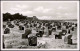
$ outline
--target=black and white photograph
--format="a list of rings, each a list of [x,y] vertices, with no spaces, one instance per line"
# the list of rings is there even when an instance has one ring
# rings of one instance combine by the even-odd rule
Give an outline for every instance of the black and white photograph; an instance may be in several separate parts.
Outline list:
[[[66,50],[72,49],[74,50],[79,48],[79,2],[77,1],[1,1],[1,48],[4,50],[10,50],[8,49],[16,50],[14,49],[18,50],[22,49],[29,50],[49,50],[68,49]]]

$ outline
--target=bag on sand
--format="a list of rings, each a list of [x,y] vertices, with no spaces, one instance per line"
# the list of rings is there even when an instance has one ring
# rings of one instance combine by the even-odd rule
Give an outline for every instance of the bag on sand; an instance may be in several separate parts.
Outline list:
[[[37,37],[35,36],[30,37],[28,39],[30,47],[31,46],[37,46]]]
[[[68,44],[72,44],[72,39],[68,39]]]
[[[6,28],[6,25],[3,25],[3,28]]]
[[[4,34],[6,34],[10,33],[10,29],[8,28],[6,28],[4,32]]]
[[[38,31],[40,32],[35,35],[38,37],[42,37],[44,33],[43,31]]]
[[[14,25],[10,24],[7,26],[10,28],[14,28]]]
[[[24,34],[22,34],[22,39],[24,39],[28,38],[28,35]]]
[[[66,35],[64,39],[64,43],[65,42],[68,44],[72,44],[72,38],[71,40],[72,35]]]
[[[24,30],[24,27],[23,26],[19,26],[19,30]]]
[[[25,32],[26,36],[27,35],[31,34],[31,30],[30,29],[26,29]]]

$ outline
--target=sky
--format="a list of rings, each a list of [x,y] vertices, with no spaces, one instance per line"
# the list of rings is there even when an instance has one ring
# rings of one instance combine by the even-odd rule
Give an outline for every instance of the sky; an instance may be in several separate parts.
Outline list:
[[[1,7],[2,5],[2,13],[4,13],[8,12],[12,14],[19,13],[24,15],[25,16],[29,16],[30,17],[35,16],[39,19],[41,19],[44,20],[42,19],[49,20],[55,20],[59,19],[57,20],[64,19],[77,19],[77,13],[78,15],[77,11],[78,13],[77,9],[78,5],[77,7],[77,2],[67,1],[4,1],[6,2],[2,2]]]

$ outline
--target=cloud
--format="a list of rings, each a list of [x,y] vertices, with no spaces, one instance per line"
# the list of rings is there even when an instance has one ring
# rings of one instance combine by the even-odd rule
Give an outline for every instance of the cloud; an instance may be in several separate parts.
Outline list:
[[[26,11],[24,12],[20,12],[24,15],[29,15],[34,13],[31,11]]]
[[[71,3],[67,2],[66,3],[62,2],[54,2],[50,1],[52,2],[43,2],[45,3],[41,2],[19,2],[21,3],[17,2],[16,3],[14,2],[9,3],[11,2],[4,2],[6,3],[2,4],[3,8],[3,12],[8,12],[13,14],[18,13],[28,16],[34,16],[34,15],[38,17],[39,19],[74,19],[75,18],[76,20],[77,16],[77,4],[72,2]],[[72,18],[70,18],[70,17],[71,17]]]
[[[64,13],[65,16],[70,15],[69,13]]]
[[[26,9],[30,6],[26,5],[16,5],[17,8],[22,9]]]
[[[15,5],[15,6],[10,8],[11,13],[12,12],[16,12],[14,13],[18,12],[19,12],[19,13],[24,11],[24,10],[29,8],[29,6],[27,5],[20,5],[22,4],[18,5],[19,4]],[[28,10],[28,12],[29,12],[29,11]]]
[[[51,8],[45,8],[41,6],[40,6],[36,8],[34,8],[34,11],[45,13],[49,13],[47,12],[51,11]]]
[[[58,19],[56,17],[48,16],[38,16],[38,19],[45,20],[53,20]]]
[[[19,13],[25,15],[29,15],[33,13],[33,11],[28,10],[29,6],[27,5],[20,5],[22,4],[18,5],[18,3],[15,7],[11,7],[9,11],[11,14]],[[25,10],[25,11],[24,12],[24,10]]]
[[[61,9],[59,10],[63,9],[67,9],[69,8],[64,6],[60,6],[56,9]]]
[[[19,9],[15,7],[16,8],[10,8],[10,10],[15,11],[21,11],[21,9]]]

